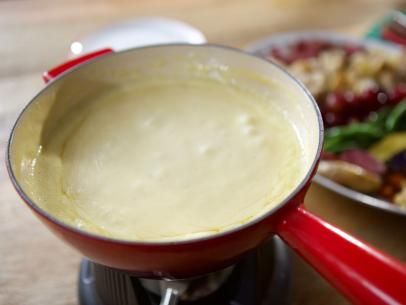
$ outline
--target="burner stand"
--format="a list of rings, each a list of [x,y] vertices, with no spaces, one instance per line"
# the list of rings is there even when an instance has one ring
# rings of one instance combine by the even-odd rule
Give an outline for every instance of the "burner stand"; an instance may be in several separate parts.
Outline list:
[[[78,288],[80,305],[160,305],[161,295],[164,297],[164,290],[174,284],[179,291],[179,304],[202,305],[206,304],[227,305],[266,305],[271,304],[288,305],[288,292],[290,284],[290,257],[288,248],[278,237],[274,237],[259,248],[246,256],[237,264],[222,271],[188,281],[180,281],[168,282],[160,280],[149,280],[141,279],[96,263],[83,259],[80,268]],[[208,281],[207,278],[216,279],[214,285],[212,280]],[[196,291],[195,281],[200,290]],[[202,283],[205,288],[201,289]]]

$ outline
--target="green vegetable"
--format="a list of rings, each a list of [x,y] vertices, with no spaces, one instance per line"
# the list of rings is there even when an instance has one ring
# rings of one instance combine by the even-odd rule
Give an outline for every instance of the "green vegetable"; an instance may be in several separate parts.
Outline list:
[[[373,156],[378,160],[385,162],[390,159],[394,155],[395,155],[403,150],[406,150],[406,132],[395,132],[385,137],[368,149],[369,153]]]
[[[386,121],[385,125],[387,130],[390,131],[396,131],[405,130],[406,128],[406,101],[404,100],[395,107],[393,109],[389,115]]]
[[[325,150],[331,152],[340,152],[347,149],[354,148],[365,148],[369,146],[376,141],[383,137],[383,130],[378,124],[374,123],[353,123],[343,127],[338,127],[332,128],[326,131],[325,136]]]
[[[379,111],[375,117],[365,122],[360,123],[356,122],[345,126],[335,127],[326,130],[325,136],[324,149],[329,152],[338,153],[351,148],[359,148],[364,149],[369,147],[376,142],[380,140],[392,132],[406,130],[406,99],[399,103],[396,107],[390,108],[385,108]]]

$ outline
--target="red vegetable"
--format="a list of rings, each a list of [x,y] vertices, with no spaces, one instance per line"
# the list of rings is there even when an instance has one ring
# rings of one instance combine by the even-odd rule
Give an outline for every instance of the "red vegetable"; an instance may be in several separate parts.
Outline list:
[[[327,95],[325,102],[325,109],[330,112],[337,113],[343,113],[348,107],[345,94],[344,94],[340,92],[332,92]]]
[[[404,98],[406,97],[406,83],[398,83],[389,95],[389,102],[391,105],[395,105],[399,102]]]
[[[386,168],[384,164],[377,160],[373,157],[367,152],[362,150],[356,149],[352,149],[344,152],[339,156],[339,159],[350,163],[355,164],[371,172],[381,175],[386,171]]]
[[[337,48],[345,51],[349,55],[353,54],[353,53],[362,51],[365,49],[361,46],[343,44],[317,39],[304,40],[300,40],[285,47],[283,49],[279,48],[272,48],[268,54],[286,64],[289,64],[299,59],[304,59],[316,57],[322,52],[328,50]]]
[[[340,91],[328,93],[322,103],[321,101],[321,110],[326,127],[330,127],[342,125],[352,122],[360,122],[364,121],[373,113],[388,105],[396,105],[404,98],[406,98],[406,83],[400,83],[390,92],[386,91],[382,89],[372,88],[358,95],[354,95],[354,93],[350,91],[340,92]]]
[[[330,127],[335,126],[344,125],[348,122],[343,115],[332,112],[324,112],[322,113],[323,117],[323,120],[325,124],[326,127]]]
[[[321,159],[324,160],[337,160],[337,155],[333,153],[324,151],[322,151],[321,155]]]

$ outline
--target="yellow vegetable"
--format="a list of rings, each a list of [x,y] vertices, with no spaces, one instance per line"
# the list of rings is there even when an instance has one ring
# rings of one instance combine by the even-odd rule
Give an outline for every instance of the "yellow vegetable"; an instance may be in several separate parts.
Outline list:
[[[394,155],[401,151],[406,149],[406,132],[397,132],[399,133],[394,133],[387,136],[372,146],[369,150],[369,152],[372,156],[381,161],[384,162],[390,159]]]

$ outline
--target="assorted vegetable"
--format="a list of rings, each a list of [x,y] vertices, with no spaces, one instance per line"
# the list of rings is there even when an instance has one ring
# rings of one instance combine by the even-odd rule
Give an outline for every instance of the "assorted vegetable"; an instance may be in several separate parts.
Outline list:
[[[319,173],[339,183],[355,190],[381,197],[406,209],[406,51],[392,53],[366,49],[362,46],[334,43],[318,40],[303,40],[281,48],[270,49],[269,56],[279,61],[284,65],[306,85],[315,97],[320,107],[326,128],[324,149],[319,169]]]
[[[325,144],[324,149],[329,152],[340,152],[352,148],[367,148],[379,140],[392,133],[397,131],[406,130],[406,98],[393,108],[387,107],[379,111],[363,122],[356,122],[343,126],[335,127],[327,129],[325,135]]]

